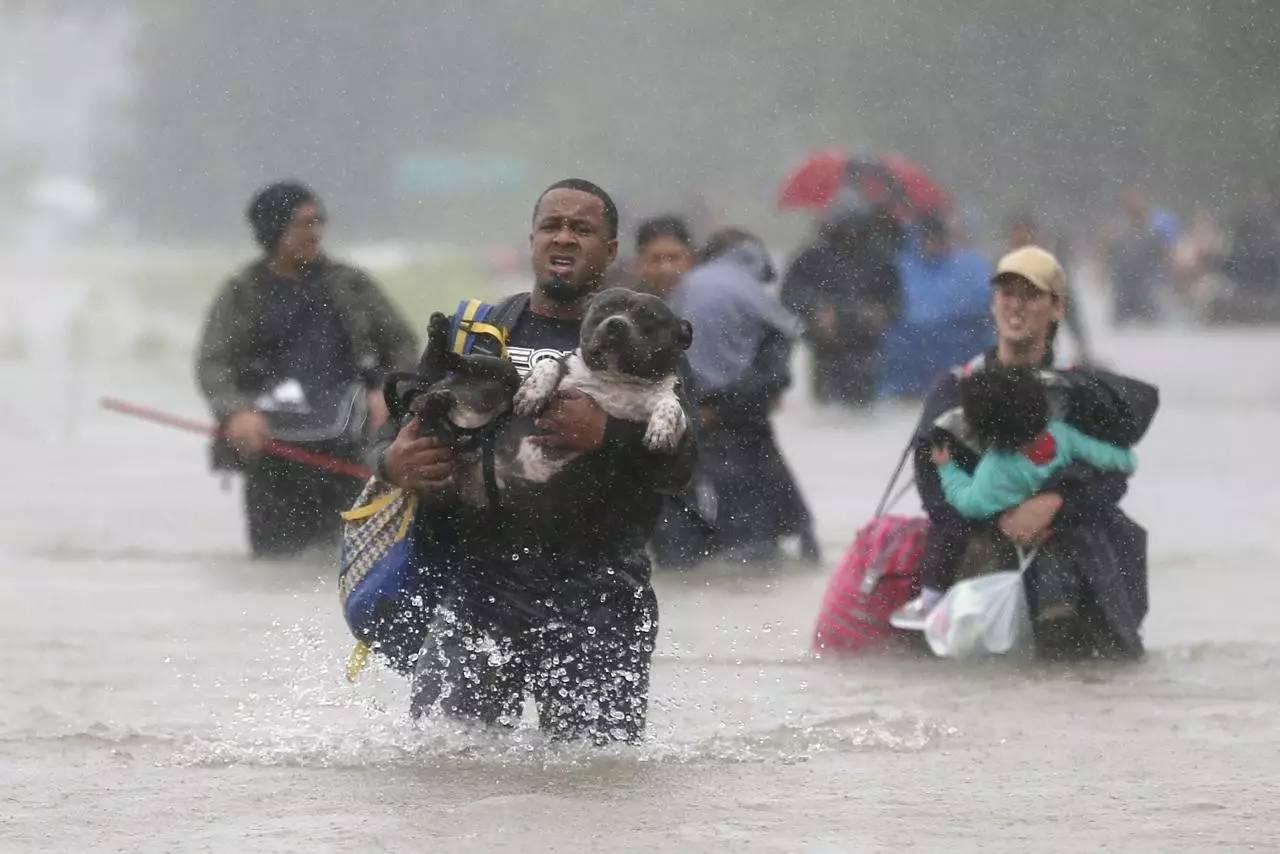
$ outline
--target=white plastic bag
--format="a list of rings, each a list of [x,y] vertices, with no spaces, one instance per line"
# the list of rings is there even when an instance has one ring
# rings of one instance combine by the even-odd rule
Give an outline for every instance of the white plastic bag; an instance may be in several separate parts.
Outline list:
[[[1019,569],[990,573],[956,583],[926,618],[924,631],[926,639],[933,652],[940,657],[961,658],[992,654],[1001,655],[1031,643],[1032,629],[1022,576],[1035,556],[1035,548],[1024,555],[1019,548]]]

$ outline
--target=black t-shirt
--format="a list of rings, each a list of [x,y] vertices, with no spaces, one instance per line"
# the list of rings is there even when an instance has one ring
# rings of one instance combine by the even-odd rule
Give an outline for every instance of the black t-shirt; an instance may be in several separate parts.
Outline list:
[[[509,507],[480,513],[461,507],[419,515],[418,540],[427,544],[440,535],[453,544],[460,565],[451,579],[455,592],[471,599],[500,602],[502,610],[527,611],[539,597],[593,595],[605,590],[648,582],[649,562],[643,550],[660,513],[663,492],[680,490],[690,477],[693,461],[692,444],[687,441],[676,455],[652,454],[640,444],[646,425],[609,418],[602,449],[571,464],[572,470],[561,475],[575,492],[572,501],[553,500],[552,530],[530,525]],[[509,331],[508,354],[522,375],[542,359],[556,358],[578,347],[581,321],[549,319],[526,309]]]
[[[581,321],[553,319],[526,310],[509,333],[508,346],[509,357],[523,378],[535,365],[547,359],[555,359],[576,349],[579,344]]]

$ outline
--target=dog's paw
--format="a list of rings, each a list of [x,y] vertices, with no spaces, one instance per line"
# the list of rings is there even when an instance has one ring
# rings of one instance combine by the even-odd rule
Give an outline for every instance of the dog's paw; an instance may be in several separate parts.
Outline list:
[[[672,451],[678,447],[687,429],[687,420],[683,409],[677,399],[673,397],[661,401],[656,405],[649,419],[643,442],[650,451]]]
[[[559,361],[548,359],[537,364],[523,382],[515,395],[513,406],[516,413],[522,416],[532,416],[540,414],[552,399],[559,385],[561,377],[561,367]]]

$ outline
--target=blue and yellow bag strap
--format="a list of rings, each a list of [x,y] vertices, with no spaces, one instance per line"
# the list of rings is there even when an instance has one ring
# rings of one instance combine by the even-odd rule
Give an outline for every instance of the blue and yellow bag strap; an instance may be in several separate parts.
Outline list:
[[[493,306],[476,299],[462,300],[453,316],[450,331],[453,352],[464,355],[472,353],[480,336],[488,336],[496,342],[498,349],[497,355],[503,358],[507,357],[507,330],[487,322],[494,311]]]

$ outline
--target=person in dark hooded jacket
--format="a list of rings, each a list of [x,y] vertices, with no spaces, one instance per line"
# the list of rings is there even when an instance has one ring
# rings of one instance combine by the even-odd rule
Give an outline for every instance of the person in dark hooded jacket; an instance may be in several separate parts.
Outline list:
[[[881,371],[881,358],[885,332],[899,319],[902,309],[902,286],[893,259],[902,236],[895,220],[886,213],[867,211],[842,212],[823,224],[816,240],[797,255],[786,271],[781,291],[781,301],[804,321],[812,356],[812,386],[815,399],[865,407],[875,399]]]
[[[215,468],[241,468],[245,474],[245,510],[251,549],[256,556],[290,555],[314,545],[337,545],[339,515],[359,493],[359,481],[261,453],[272,437],[309,445],[311,449],[355,459],[360,452],[362,421],[375,428],[387,416],[380,389],[384,375],[413,366],[415,357],[414,335],[367,273],[327,258],[320,247],[326,212],[310,188],[295,182],[279,182],[262,189],[253,199],[246,214],[264,254],[231,278],[218,294],[206,318],[196,361],[197,382],[226,437],[214,445]]]
[[[1038,247],[1024,247],[1001,258],[994,277],[992,311],[998,332],[998,345],[945,376],[928,395],[911,447],[918,491],[931,523],[922,560],[922,594],[892,615],[891,623],[900,628],[918,630],[948,587],[959,578],[1014,566],[1013,545],[1039,547],[1025,577],[1038,653],[1046,657],[1138,657],[1144,652],[1139,630],[1147,609],[1146,532],[1116,506],[1127,490],[1127,476],[1074,462],[1053,475],[1035,496],[989,520],[967,520],[947,501],[933,457],[933,447],[944,442],[953,448],[952,462],[971,473],[982,454],[960,408],[961,377],[994,366],[1039,368],[1048,390],[1051,412],[1089,435],[1127,447],[1144,433],[1158,403],[1154,389],[1136,381],[1098,371],[1055,369],[1052,342],[1063,313],[1064,273],[1054,257]]]

